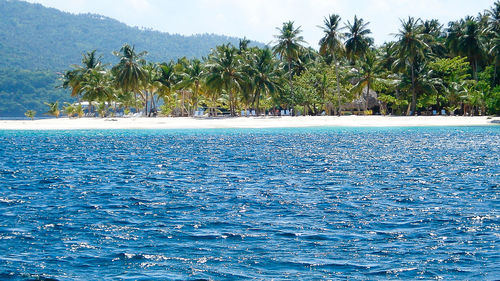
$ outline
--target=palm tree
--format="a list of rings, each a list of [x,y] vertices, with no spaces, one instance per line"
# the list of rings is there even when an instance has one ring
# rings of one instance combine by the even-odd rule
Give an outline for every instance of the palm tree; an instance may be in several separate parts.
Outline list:
[[[116,98],[115,91],[113,84],[113,79],[110,72],[108,71],[94,69],[86,74],[82,89],[85,93],[84,98],[89,101],[89,107],[93,106],[92,105],[92,101],[98,101],[102,103],[106,102],[109,107]]]
[[[157,80],[161,85],[159,89],[159,96],[162,97],[165,104],[172,104],[173,100],[173,96],[172,93],[174,92],[179,79],[177,74],[175,72],[175,64],[171,61],[167,63],[163,63],[159,65],[159,76]]]
[[[446,34],[443,30],[443,24],[442,26],[437,19],[433,19],[431,20],[426,20],[422,22],[422,33],[426,34],[425,39],[427,44],[430,48],[435,56],[443,57],[446,56],[447,51],[444,42],[446,39]]]
[[[407,21],[401,20],[401,28],[396,36],[398,38],[398,42],[396,42],[396,50],[398,59],[394,63],[396,68],[406,69],[410,68],[411,75],[412,95],[410,110],[412,114],[416,114],[416,99],[415,76],[415,67],[417,60],[425,58],[425,52],[429,50],[429,47],[426,42],[426,35],[422,31],[422,26],[419,24],[422,20],[409,17]]]
[[[280,34],[275,36],[276,40],[275,45],[273,49],[274,54],[279,54],[280,58],[287,61],[288,69],[289,83],[290,91],[290,95],[293,100],[293,81],[292,62],[298,58],[300,53],[303,48],[302,43],[306,43],[303,38],[303,37],[299,35],[302,32],[299,27],[295,29],[293,25],[295,22],[290,21],[288,22],[284,22],[282,28],[277,28]]]
[[[156,111],[156,105],[157,103],[155,98],[155,94],[157,94],[162,85],[158,80],[160,73],[159,66],[156,64],[149,63],[143,67],[146,73],[146,79],[143,83],[143,88],[144,98],[146,102],[146,112],[147,116],[151,116],[154,108]],[[149,113],[147,109],[148,105],[148,101],[151,100],[150,102]]]
[[[345,46],[344,46],[342,41],[344,34],[340,32],[341,28],[339,26],[341,18],[337,15],[333,14],[324,18],[324,24],[321,28],[324,34],[324,37],[320,39],[319,43],[320,47],[320,54],[324,55],[329,54],[332,56],[335,70],[337,88],[338,108],[337,112],[340,117],[341,111],[340,79],[339,75],[336,54],[341,53],[345,50]]]
[[[65,72],[62,78],[63,83],[62,86],[64,89],[70,88],[72,89],[71,96],[73,97],[77,97],[79,104],[80,102],[80,98],[83,93],[82,86],[83,88],[84,77],[87,73],[95,69],[101,70],[103,67],[101,60],[102,56],[96,57],[96,50],[83,54],[81,61],[83,65],[72,65],[73,69]]]
[[[83,76],[83,72],[80,71],[80,69],[73,69],[65,72],[62,77],[62,87],[65,89],[71,88],[71,97],[76,97],[79,102],[81,102],[80,98],[81,98],[82,93],[81,86]]]
[[[422,60],[418,60],[414,66],[415,78],[414,84],[416,92],[420,94],[419,103],[421,107],[427,107],[431,106],[436,105],[439,99],[438,95],[445,91],[439,91],[445,88],[445,84],[444,84],[442,79],[436,76],[433,70],[429,67],[427,62]],[[404,87],[408,84],[408,80],[404,78],[400,86]],[[408,88],[412,86],[410,81]]]
[[[486,31],[491,37],[488,53],[493,56],[494,60],[494,76],[492,80],[493,86],[496,85],[497,75],[497,69],[500,62],[500,1],[496,1],[493,7],[486,11],[486,15],[488,16],[488,26]]]
[[[192,93],[192,102],[194,110],[198,110],[199,96],[200,88],[204,78],[205,74],[204,67],[200,60],[196,59],[187,62],[184,66],[181,73],[179,74],[180,78],[179,86],[186,89],[190,89]]]
[[[260,113],[259,103],[262,95],[272,95],[278,91],[280,87],[281,76],[278,70],[278,64],[273,57],[271,50],[268,47],[263,49],[257,49],[250,63],[249,75],[254,89],[254,93],[252,101],[252,107],[256,109],[258,116]]]
[[[488,16],[488,24],[491,26],[489,27],[495,31],[500,31],[500,1],[497,0],[490,9],[486,11],[486,13]]]
[[[250,43],[250,39],[249,41],[246,37],[244,38],[239,40],[239,52],[240,54],[244,52],[245,51],[247,51]]]
[[[364,56],[365,54],[373,44],[374,40],[367,35],[371,34],[371,30],[367,28],[369,22],[365,23],[363,19],[355,16],[352,24],[348,21],[346,25],[348,31],[343,35],[348,39],[345,41],[346,57],[350,60],[352,65],[354,65],[357,58]]]
[[[368,97],[371,88],[379,79],[378,74],[382,71],[381,64],[381,60],[378,59],[374,51],[369,51],[361,60],[359,64],[358,68],[354,74],[355,77],[359,80],[353,88],[354,92],[362,94],[365,88]],[[364,106],[364,110],[367,111],[367,100],[365,100]]]
[[[474,80],[478,81],[478,74],[479,62],[483,56],[485,48],[484,39],[484,30],[482,30],[479,21],[472,17],[466,17],[466,18],[457,22],[453,22],[449,24],[447,43],[451,51],[456,55],[464,56],[468,58],[471,65]]]
[[[54,116],[57,118],[58,118],[60,114],[59,103],[58,101],[54,102],[45,102],[45,103],[49,108],[48,112],[46,113],[45,114],[45,115],[49,115]]]
[[[469,58],[471,65],[475,81],[479,80],[478,79],[478,74],[479,62],[483,55],[484,46],[483,39],[483,34],[478,21],[471,17],[468,17],[465,22],[465,30],[463,38],[461,38],[459,46],[462,53]]]
[[[138,54],[135,52],[135,48],[127,44],[125,44],[120,50],[119,52],[113,52],[116,56],[120,57],[120,62],[111,69],[115,77],[117,85],[125,92],[132,91],[135,95],[137,101],[137,93],[141,90],[141,86],[147,79],[147,74],[143,67],[146,62],[141,58],[148,53],[146,52],[142,52]],[[137,102],[136,104],[136,111],[137,109]]]
[[[244,73],[241,71],[237,55],[237,50],[229,44],[225,45],[219,46],[214,51],[209,58],[209,62],[206,66],[209,74],[206,79],[207,85],[214,89],[225,90],[228,96],[229,105],[231,116],[236,116],[236,109],[235,90],[241,89],[241,85],[245,80]]]
[[[32,120],[34,120],[36,113],[36,111],[32,110],[27,110],[24,114],[24,115]]]

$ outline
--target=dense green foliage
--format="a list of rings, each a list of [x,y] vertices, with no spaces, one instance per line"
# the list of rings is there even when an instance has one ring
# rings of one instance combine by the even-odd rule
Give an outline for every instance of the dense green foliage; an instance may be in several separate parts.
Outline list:
[[[0,0],[0,66],[1,70],[0,91],[0,116],[23,116],[26,108],[35,109],[39,115],[46,111],[38,105],[50,100],[68,100],[61,90],[54,88],[56,76],[54,72],[63,71],[69,65],[79,63],[79,59],[83,50],[97,49],[103,57],[103,63],[116,63],[117,59],[111,52],[120,49],[125,41],[134,45],[139,49],[148,50],[148,59],[155,61],[165,61],[181,57],[198,58],[205,56],[217,45],[228,43],[237,44],[238,38],[208,34],[185,36],[130,27],[116,20],[98,15],[90,14],[81,14],[77,15],[60,11],[52,8],[46,8],[39,4],[32,4],[16,0]],[[53,79],[43,79],[39,76],[49,76]],[[14,83],[10,80],[14,77],[18,80]],[[40,80],[47,83],[40,84]]]
[[[246,115],[250,112],[275,114],[282,113],[313,115],[328,114],[392,114],[403,115],[458,114],[471,116],[500,113],[500,91],[498,69],[500,58],[500,1],[496,1],[490,9],[475,17],[470,16],[449,23],[447,29],[436,20],[425,21],[411,17],[402,20],[394,42],[374,47],[369,23],[355,16],[354,21],[341,23],[341,16],[330,15],[324,19],[322,29],[324,37],[319,41],[319,51],[306,47],[299,27],[292,21],[285,22],[278,30],[272,48],[250,47],[247,39],[240,40],[238,44],[220,44],[201,60],[184,57],[174,60],[151,57],[140,44],[130,45],[126,43],[112,52],[117,59],[106,59],[107,54],[94,50],[84,54],[80,65],[74,65],[61,76],[60,84],[71,91],[71,96],[76,100],[89,102],[88,114],[104,116],[117,113],[140,112],[148,116],[156,116],[158,110],[163,115],[184,116],[199,115],[200,108],[212,116],[222,113],[233,116]],[[75,105],[67,104],[63,111],[72,116],[82,116],[81,107],[76,114]],[[56,100],[52,100],[50,112],[57,113]]]
[[[47,111],[47,107],[43,102],[52,101],[73,101],[74,99],[70,97],[66,91],[58,87],[60,83],[57,78],[61,75],[54,72],[44,71],[16,70],[0,69],[0,116],[23,116],[27,110],[35,110],[37,115],[41,115]]]
[[[113,51],[120,49],[124,42],[135,45],[139,49],[148,50],[148,59],[155,61],[165,61],[185,56],[189,58],[200,58],[207,55],[214,46],[226,43],[237,44],[238,38],[207,34],[190,36],[178,35],[130,27],[116,20],[98,15],[92,14],[76,14],[67,13],[51,8],[46,8],[39,4],[31,4],[27,2],[0,0],[0,54],[0,61],[11,68],[17,68],[35,70],[50,70],[61,71],[71,64],[78,63],[82,50],[88,50],[97,49],[103,56],[104,63],[116,63],[116,58],[112,55]]]
[[[211,116],[224,113],[234,116],[255,113],[320,115],[325,114],[393,114],[402,115],[459,114],[471,116],[500,113],[498,68],[500,33],[500,1],[496,1],[491,9],[480,15],[452,22],[445,28],[436,20],[424,21],[410,17],[403,20],[395,41],[380,47],[374,46],[368,23],[355,16],[353,21],[340,26],[341,16],[331,15],[324,18],[322,29],[324,37],[319,40],[319,51],[305,47],[300,27],[296,27],[292,21],[286,22],[279,28],[271,49],[248,46],[249,40],[241,40],[238,47],[231,44],[218,45],[203,61],[184,58],[162,63],[146,62],[143,52],[137,54],[135,47],[125,44],[116,54],[121,61],[110,67],[103,67],[94,50],[84,55],[81,66],[75,66],[64,74],[64,85],[72,90],[73,95],[99,105],[99,116],[114,114],[121,108],[126,112],[132,110],[150,116],[155,114],[158,107],[163,115],[186,116],[195,115],[205,108]]]

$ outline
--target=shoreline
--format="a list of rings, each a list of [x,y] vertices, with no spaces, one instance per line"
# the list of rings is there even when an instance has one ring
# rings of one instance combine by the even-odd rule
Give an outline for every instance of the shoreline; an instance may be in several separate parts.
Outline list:
[[[300,116],[296,117],[284,116],[282,117],[230,117],[202,118],[189,117],[125,118],[121,117],[103,118],[87,118],[71,119],[67,118],[30,120],[0,120],[0,130],[75,130],[98,129],[204,129],[227,128],[280,128],[323,127],[403,127],[454,126],[500,126],[500,117],[490,117],[484,116],[474,117],[452,116],[335,116]]]

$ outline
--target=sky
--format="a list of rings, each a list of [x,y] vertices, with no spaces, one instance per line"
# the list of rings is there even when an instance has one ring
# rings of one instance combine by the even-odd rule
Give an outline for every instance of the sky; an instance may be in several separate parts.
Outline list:
[[[294,21],[294,25],[301,28],[303,36],[308,45],[316,48],[322,33],[318,25],[322,25],[324,17],[333,14],[341,15],[343,23],[352,22],[355,14],[370,23],[368,27],[371,31],[377,45],[393,40],[400,27],[400,19],[405,19],[409,16],[424,19],[437,19],[446,26],[449,21],[460,19],[468,15],[475,15],[493,6],[494,0],[27,0],[27,2],[37,3],[72,13],[94,13],[116,19],[131,26],[142,27],[172,33],[186,35],[209,33],[239,37],[246,37],[266,44],[271,43],[278,32],[276,28],[282,26],[283,22]]]

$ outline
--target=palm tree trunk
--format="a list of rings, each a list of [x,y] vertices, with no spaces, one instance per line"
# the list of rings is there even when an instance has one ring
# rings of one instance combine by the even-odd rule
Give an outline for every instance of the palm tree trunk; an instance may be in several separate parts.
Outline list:
[[[338,116],[341,116],[341,103],[340,88],[340,84],[338,70],[337,62],[336,57],[334,53],[332,53],[334,62],[335,73],[336,77],[337,90],[338,108],[338,112],[337,110]]]
[[[410,108],[411,112],[412,115],[416,115],[416,95],[415,84],[414,69],[413,64],[411,68],[411,73],[412,89],[412,93],[411,110]]]
[[[146,117],[149,117],[148,110],[148,91],[145,91],[145,99],[144,97],[145,103],[145,112],[144,112]]]
[[[198,89],[199,85],[198,82],[195,82],[195,86],[193,94],[194,104],[194,110],[197,111],[198,109]]]
[[[185,93],[182,89],[181,94],[182,94],[181,103],[181,117],[184,117],[184,112],[188,110],[186,109],[185,104]]]
[[[156,111],[156,104],[154,94],[152,94],[151,100],[152,106],[152,110],[154,108]]]
[[[291,59],[288,59],[289,77],[290,95],[292,99],[292,101],[294,100],[293,87],[293,75],[291,67]],[[293,107],[293,103],[292,102],[292,107],[293,115],[295,115],[295,111]]]
[[[215,117],[217,116],[217,99],[215,93],[212,97],[211,102],[212,100],[212,106],[211,110],[212,112],[212,116]]]
[[[368,100],[370,92],[370,79],[368,79],[367,84],[367,93],[364,106],[366,108],[363,110],[367,111],[368,110],[367,106],[368,108]]]
[[[88,112],[89,116],[91,116],[92,110],[92,102],[93,101],[89,100]]]
[[[493,76],[492,87],[496,84],[497,71],[497,67],[498,59],[499,58],[495,57],[495,61],[494,72]]]
[[[474,79],[477,83],[478,80],[478,76],[477,72],[478,66],[478,60],[476,59],[475,58],[473,64],[472,68],[473,66],[473,71]]]
[[[256,108],[255,106],[257,117],[260,113],[259,105],[260,99],[260,90],[257,90],[256,93],[256,99],[255,97],[256,104]]]
[[[236,116],[233,103],[233,95],[232,90],[231,92],[229,85],[226,90],[229,96],[229,100],[230,114],[233,118],[234,117]]]
[[[134,93],[135,101],[134,99],[135,105],[135,109],[136,113],[138,113],[137,100],[137,94],[135,91]]]

